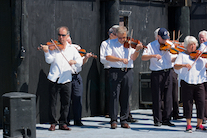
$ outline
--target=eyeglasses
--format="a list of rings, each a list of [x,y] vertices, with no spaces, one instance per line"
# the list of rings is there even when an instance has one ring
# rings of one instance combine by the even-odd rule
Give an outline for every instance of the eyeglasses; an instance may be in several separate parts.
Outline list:
[[[118,39],[122,40],[123,39],[127,39],[127,37],[118,37]]]
[[[65,36],[67,35],[63,34],[58,34],[58,36],[66,37]]]

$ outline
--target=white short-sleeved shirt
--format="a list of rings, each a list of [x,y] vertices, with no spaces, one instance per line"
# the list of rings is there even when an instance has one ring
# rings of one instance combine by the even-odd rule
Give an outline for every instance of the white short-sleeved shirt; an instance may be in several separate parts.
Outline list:
[[[45,54],[45,59],[48,64],[52,64],[50,66],[50,70],[47,78],[53,82],[56,82],[57,80],[57,78],[59,78],[57,83],[61,83],[62,84],[72,81],[72,74],[74,71],[69,64],[68,61],[73,60],[74,60],[78,63],[75,64],[75,67],[81,67],[83,62],[83,61],[78,51],[73,47],[68,44],[67,44],[66,48],[60,52],[57,50],[50,51],[46,53]],[[64,57],[65,55],[65,59]]]
[[[105,53],[105,57],[110,55],[111,56],[112,56],[120,58],[124,58],[128,59],[128,63],[127,65],[122,62],[118,61],[120,62],[110,62],[109,60],[109,65],[110,67],[119,68],[133,68],[134,64],[133,66],[133,59],[132,61],[131,56],[135,51],[135,49],[131,48],[125,48],[123,44],[121,44],[118,40],[118,38],[112,40],[110,40],[110,43],[107,48]]]
[[[147,48],[145,48],[142,55],[153,55],[158,54],[162,56],[162,59],[158,60],[157,58],[151,58],[150,61],[150,70],[155,71],[157,71],[165,69],[172,68],[173,66],[171,60],[172,56],[171,58],[171,53],[167,51],[160,51],[160,45],[158,41],[159,40],[156,40],[152,42],[147,45]]]
[[[110,68],[109,64],[109,60],[108,62],[105,57],[105,53],[106,49],[110,42],[110,39],[108,39],[106,40],[101,43],[100,50],[100,61],[104,66],[105,69]]]
[[[188,69],[184,67],[179,70],[174,69],[174,71],[178,74],[179,78],[180,79],[185,81],[186,83],[191,84],[200,84],[207,81],[206,76],[206,67],[205,69],[206,60],[205,58],[201,58],[201,57],[196,61],[194,65],[193,64],[195,60],[192,60],[189,55],[183,52],[181,53],[179,53],[177,58],[176,59],[175,64],[188,64],[193,65],[191,69],[188,72]]]

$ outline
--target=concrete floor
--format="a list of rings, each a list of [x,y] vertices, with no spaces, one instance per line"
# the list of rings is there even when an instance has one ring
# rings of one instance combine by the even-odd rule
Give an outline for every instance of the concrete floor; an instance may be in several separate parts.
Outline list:
[[[142,109],[131,111],[134,118],[138,120],[138,122],[130,124],[131,129],[125,129],[120,127],[119,123],[117,129],[110,129],[110,125],[109,123],[110,119],[108,118],[98,116],[96,117],[92,117],[82,118],[82,123],[83,121],[84,126],[81,127],[73,126],[73,121],[71,121],[71,126],[69,127],[73,130],[69,131],[58,130],[58,125],[57,127],[56,125],[57,130],[53,131],[55,132],[47,131],[50,126],[49,124],[37,124],[36,127],[36,137],[39,138],[110,138],[136,138],[162,138],[203,138],[207,137],[207,133],[205,132],[197,132],[195,131],[196,125],[196,111],[194,106],[192,122],[193,129],[193,133],[186,133],[185,131],[186,123],[185,119],[177,120],[172,120],[171,122],[175,124],[175,127],[163,126],[159,127],[155,127],[153,124],[152,110],[150,109]],[[3,137],[3,130],[0,130],[0,137]],[[180,107],[180,115],[182,115],[182,107]],[[203,126],[207,127],[207,123]]]

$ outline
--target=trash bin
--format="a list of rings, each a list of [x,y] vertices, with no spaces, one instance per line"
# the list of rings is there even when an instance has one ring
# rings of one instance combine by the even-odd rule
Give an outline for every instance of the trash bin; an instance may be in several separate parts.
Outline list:
[[[20,92],[10,92],[12,93],[7,93],[3,95],[2,94],[3,102],[3,137],[5,138],[9,137],[22,138],[36,138],[36,105],[35,107],[36,100],[36,96],[33,94],[26,93]]]

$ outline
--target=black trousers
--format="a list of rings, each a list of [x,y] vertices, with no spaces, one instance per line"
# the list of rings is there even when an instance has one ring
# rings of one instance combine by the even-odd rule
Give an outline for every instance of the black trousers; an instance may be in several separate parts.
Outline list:
[[[81,121],[82,111],[82,101],[83,89],[83,85],[82,78],[80,74],[73,74],[72,77],[72,86],[71,101],[72,109],[73,111],[74,121]],[[70,122],[70,109],[69,111],[68,118],[68,122]]]
[[[156,71],[152,71],[151,76],[151,83],[152,97],[153,107],[152,105],[153,111],[154,124],[155,123],[165,121],[169,121],[171,117],[172,107],[172,69],[168,69],[166,70]],[[162,101],[163,103],[163,111],[162,108]]]
[[[205,109],[204,114],[204,120],[207,120],[207,82],[204,83],[205,91],[205,106],[204,111]]]
[[[205,91],[204,84],[199,84],[195,85],[193,84],[189,84],[182,80],[181,81],[182,96],[183,102],[183,106],[184,116],[188,119],[192,118],[192,114],[193,100],[195,100],[195,103],[197,111],[197,118],[202,119],[203,119],[204,115],[204,111],[205,95]]]
[[[50,97],[49,102],[50,100],[50,123],[53,124],[58,124],[58,120],[60,125],[67,124],[67,118],[69,110],[70,99],[71,91],[71,84],[70,82],[63,84],[57,84],[59,83],[49,81],[49,89]],[[60,95],[60,100],[61,104],[60,113],[60,117],[61,118],[57,119],[56,113],[57,97],[59,93]]]
[[[109,96],[110,87],[109,83],[110,85],[109,80],[109,69],[104,69],[105,71],[105,115],[108,115],[109,113]]]
[[[134,75],[133,69],[127,69],[127,71],[115,68],[110,68],[109,71],[110,93],[110,113],[111,123],[117,122],[118,108],[119,103],[120,105],[120,122],[123,123],[127,123],[127,119],[129,114],[129,97],[132,89],[133,81],[133,73]]]

